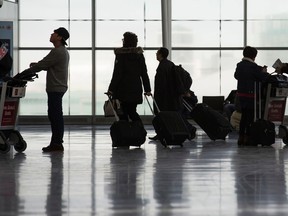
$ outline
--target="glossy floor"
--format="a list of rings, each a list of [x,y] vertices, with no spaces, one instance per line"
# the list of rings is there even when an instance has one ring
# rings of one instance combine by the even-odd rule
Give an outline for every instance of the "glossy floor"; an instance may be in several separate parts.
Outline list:
[[[65,133],[65,153],[42,153],[41,148],[49,143],[50,131],[49,126],[21,126],[19,130],[29,145],[24,153],[17,153],[13,150],[4,155],[0,155],[0,216],[21,215],[55,215],[84,216],[89,215],[146,216],[199,215],[228,216],[288,215],[288,190],[286,184],[288,177],[288,151],[279,139],[272,147],[238,148],[236,143],[237,133],[231,133],[225,141],[210,141],[203,131],[198,128],[196,140],[184,142],[184,147],[164,148],[157,142],[147,140],[142,148],[118,149],[112,149],[108,126],[67,126]],[[151,126],[146,126],[149,136],[155,135]]]

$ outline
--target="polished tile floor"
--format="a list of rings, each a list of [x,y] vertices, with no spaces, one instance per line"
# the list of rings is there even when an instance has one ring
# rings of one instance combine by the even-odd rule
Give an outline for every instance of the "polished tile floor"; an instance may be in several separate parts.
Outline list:
[[[198,128],[196,140],[184,142],[184,147],[164,148],[157,142],[147,140],[142,148],[118,149],[112,149],[108,126],[66,126],[64,147],[65,153],[42,153],[41,148],[48,144],[50,136],[49,126],[22,126],[18,127],[28,146],[24,153],[18,153],[13,150],[6,154],[0,154],[0,216],[7,216],[15,215],[58,216],[62,215],[77,216],[95,215],[104,216],[173,216],[199,215],[216,216],[239,216],[288,215],[288,190],[286,184],[288,177],[288,152],[281,140],[277,139],[273,147],[254,147],[238,148],[236,142],[238,136],[235,132],[231,133],[225,141],[210,141],[203,131]],[[149,136],[155,135],[152,126],[146,126]]]

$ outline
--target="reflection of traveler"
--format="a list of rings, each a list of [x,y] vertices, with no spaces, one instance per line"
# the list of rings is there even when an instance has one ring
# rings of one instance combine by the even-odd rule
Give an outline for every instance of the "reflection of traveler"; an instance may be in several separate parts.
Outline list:
[[[156,70],[154,88],[154,97],[161,112],[162,111],[174,111],[181,112],[181,115],[185,114],[181,111],[182,107],[182,97],[186,93],[183,85],[181,81],[180,76],[175,73],[175,66],[173,62],[167,59],[170,51],[166,48],[162,47],[156,52],[156,57],[159,62],[159,64]],[[187,120],[184,116],[183,116],[183,120],[184,120],[189,130],[193,135],[191,139],[195,137],[195,128]],[[158,139],[157,135],[154,137],[150,137],[153,141]],[[154,110],[155,114],[159,113],[154,105]]]
[[[107,172],[107,176],[106,177],[109,183],[110,184],[105,184],[105,192],[110,200],[112,213],[108,215],[119,215],[119,209],[123,208],[123,202],[132,207],[141,206],[148,201],[139,192],[142,188],[138,187],[142,185],[138,182],[139,180],[139,175],[145,167],[146,157],[145,151],[140,148],[136,148],[128,151],[125,150],[113,149],[111,154],[110,165],[111,171]]]
[[[138,40],[137,35],[131,32],[124,32],[123,47],[115,49],[115,61],[113,74],[112,79],[109,86],[108,93],[113,96],[113,98],[120,100],[123,114],[119,115],[120,120],[129,120],[129,118],[133,121],[141,121],[139,114],[137,112],[137,104],[141,104],[143,101],[142,92],[143,94],[142,83],[144,87],[145,94],[150,95],[151,90],[149,77],[148,77],[145,59],[143,54],[143,50],[141,47],[137,47]]]
[[[51,179],[49,186],[49,190],[47,195],[46,206],[46,211],[47,215],[62,215],[62,212],[66,211],[65,210],[64,201],[62,197],[63,191],[63,154],[64,153],[60,152],[58,154],[54,154],[50,156],[51,162],[51,175],[50,179]]]
[[[23,163],[24,163],[26,159],[26,155],[23,153],[16,153],[12,159],[10,154],[1,154],[0,161],[1,166],[0,179],[1,179],[0,192],[1,197],[0,200],[0,215],[19,215],[23,214],[23,208],[26,204],[25,199],[19,191],[23,182],[22,174],[23,170],[21,168],[25,167]]]
[[[65,46],[67,45],[66,41],[69,37],[69,32],[64,28],[62,27],[57,29],[51,34],[50,38],[50,42],[53,43],[54,47],[47,56],[37,63],[31,63],[29,68],[22,72],[23,75],[38,72],[43,70],[47,70],[46,83],[46,90],[48,97],[48,117],[51,123],[52,135],[50,143],[47,147],[41,148],[45,152],[58,151],[62,151],[64,150],[63,146],[64,124],[62,108],[62,98],[67,90],[68,87],[67,82],[68,78],[68,74],[69,54]]]
[[[249,127],[254,119],[254,95],[255,83],[263,81],[270,75],[267,72],[267,68],[258,65],[254,62],[257,55],[257,49],[253,47],[248,46],[244,48],[243,53],[244,58],[237,65],[234,77],[238,80],[237,85],[237,95],[239,99],[242,114],[240,122],[239,134],[238,145],[249,145]]]
[[[13,62],[12,58],[9,52],[9,47],[7,47],[7,45],[0,40],[0,79],[1,79],[6,76],[10,72],[12,68]]]

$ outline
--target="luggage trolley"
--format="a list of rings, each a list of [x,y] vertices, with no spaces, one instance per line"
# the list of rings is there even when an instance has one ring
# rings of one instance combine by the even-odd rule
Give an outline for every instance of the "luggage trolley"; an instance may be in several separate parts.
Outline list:
[[[22,152],[26,150],[27,144],[23,138],[20,133],[16,128],[16,124],[18,115],[19,100],[25,96],[26,85],[27,81],[17,80],[12,78],[8,78],[0,84],[0,96],[1,94],[0,102],[0,153],[7,153],[10,151],[10,147],[12,144],[17,152]]]
[[[276,75],[278,76],[274,76],[277,80],[278,81],[272,83],[268,83],[266,92],[266,96],[264,110],[264,119],[268,120],[272,122],[277,126],[279,126],[279,130],[278,137],[282,139],[285,144],[288,144],[288,131],[286,127],[283,123],[284,123],[284,119],[285,113],[286,103],[288,95],[288,80],[286,76],[282,75]]]

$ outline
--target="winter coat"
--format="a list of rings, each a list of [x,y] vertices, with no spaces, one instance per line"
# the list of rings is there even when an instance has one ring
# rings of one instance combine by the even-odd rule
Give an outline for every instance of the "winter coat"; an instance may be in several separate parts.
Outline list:
[[[254,93],[254,88],[255,82],[263,82],[268,79],[269,73],[265,72],[262,71],[263,67],[260,66],[251,60],[247,58],[243,58],[243,60],[237,64],[236,70],[234,74],[234,77],[238,80],[237,87],[237,94],[244,95],[246,94],[247,96],[251,95],[251,97]]]
[[[133,47],[129,48],[124,47],[115,49],[115,58],[114,69],[111,81],[108,90],[113,92],[113,97],[123,102],[133,103],[140,104],[144,101],[142,96],[143,92],[142,83],[145,92],[151,92],[150,81],[147,73],[147,69],[145,59],[143,53],[143,49],[140,47]]]
[[[174,63],[167,59],[162,59],[164,60],[161,60],[156,71],[154,89],[154,97],[161,112],[162,111],[176,111],[180,110],[181,106],[181,94],[185,93],[184,92],[180,92],[179,89],[185,89],[179,87],[179,83],[181,83],[181,81],[179,81],[180,77],[175,72],[175,67]]]
[[[241,108],[242,109],[246,108],[253,109],[254,105],[254,96],[255,82],[256,84],[256,91],[258,91],[258,83],[260,82],[264,82],[268,79],[269,75],[269,73],[265,72],[262,71],[263,69],[264,68],[258,65],[252,60],[248,58],[243,58],[242,61],[237,64],[236,70],[234,74],[234,77],[238,80],[237,85],[237,96],[239,99],[240,104]]]

